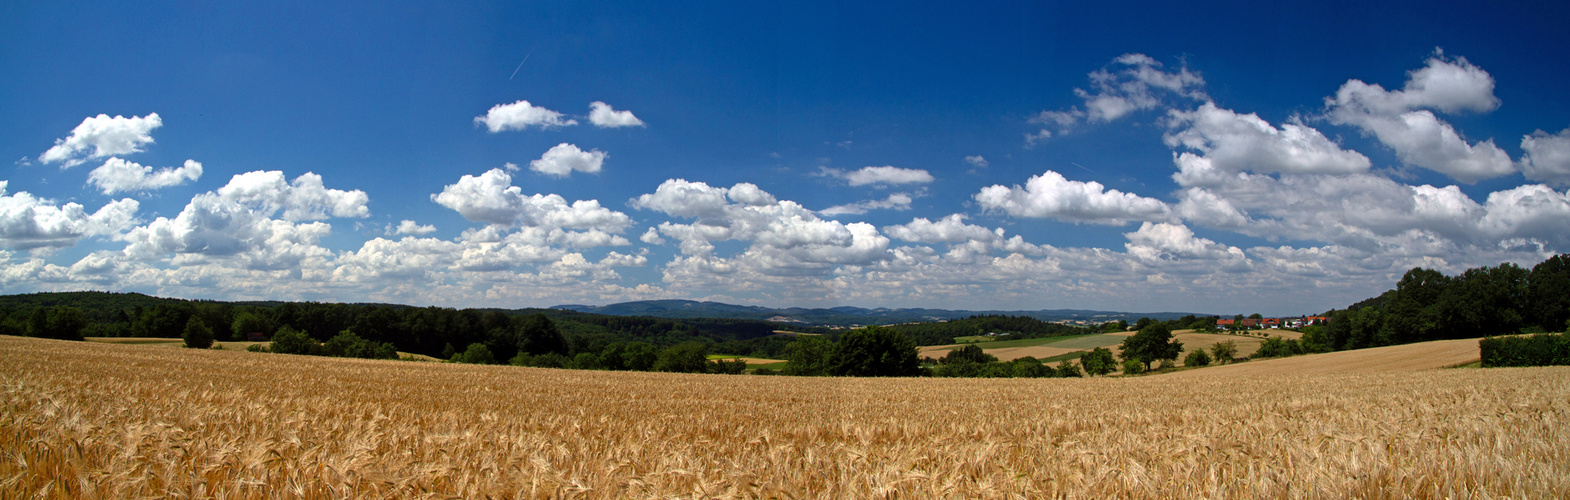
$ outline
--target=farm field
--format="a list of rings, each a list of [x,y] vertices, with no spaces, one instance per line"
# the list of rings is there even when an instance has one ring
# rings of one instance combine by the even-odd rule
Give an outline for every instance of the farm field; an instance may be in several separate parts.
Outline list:
[[[85,341],[103,343],[127,345],[147,345],[165,347],[184,348],[184,340],[180,338],[134,337],[86,337]],[[226,350],[244,350],[253,345],[260,344],[265,347],[271,344],[266,341],[259,342],[247,341],[215,341],[214,345]],[[398,351],[399,357],[408,357],[425,361],[442,361],[438,358],[421,354]]]
[[[997,341],[977,343],[986,353],[995,356],[1001,361],[1009,361],[1027,356],[1043,359],[1104,347],[1110,349],[1116,355],[1121,353],[1119,343],[1136,332],[1120,332],[1116,333],[1052,337],[1006,341]],[[1263,339],[1259,337],[1219,334],[1196,333],[1191,330],[1179,330],[1174,333],[1174,339],[1184,343],[1184,354],[1195,349],[1206,349],[1218,342],[1231,341],[1236,343],[1239,357],[1251,356],[1262,345]],[[950,351],[965,344],[926,346],[919,348],[918,356],[940,359]]]
[[[170,497],[517,497],[1042,498],[1046,497],[1207,498],[1310,497],[1408,498],[1469,497],[1565,498],[1570,487],[1570,367],[1435,370],[1398,362],[1411,351],[1333,353],[1126,379],[846,379],[607,372],[344,359],[0,337],[0,497],[85,498]],[[1292,373],[1289,366],[1246,372],[1280,361],[1316,368],[1314,373]],[[1376,366],[1385,370],[1327,373],[1328,367]],[[1417,344],[1418,351],[1460,353],[1459,347]],[[1360,364],[1320,356],[1360,354]]]

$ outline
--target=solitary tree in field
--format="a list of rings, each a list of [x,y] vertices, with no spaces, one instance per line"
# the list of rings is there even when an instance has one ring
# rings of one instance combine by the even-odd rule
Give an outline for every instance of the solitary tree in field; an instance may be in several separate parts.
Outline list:
[[[185,347],[191,348],[204,349],[210,348],[214,342],[212,330],[198,317],[192,316],[187,322],[182,337],[184,341]]]
[[[870,325],[866,329],[852,331],[841,337],[829,354],[827,364],[829,374],[837,376],[914,376],[920,374],[919,361],[915,344],[910,339],[894,330]]]
[[[1236,344],[1232,341],[1224,341],[1212,345],[1211,350],[1215,362],[1222,364],[1229,363],[1233,361],[1236,355]]]
[[[1145,370],[1149,370],[1151,363],[1158,360],[1175,360],[1182,351],[1182,343],[1174,340],[1170,331],[1165,324],[1157,322],[1147,326],[1134,335],[1126,339],[1121,343],[1123,360],[1136,360],[1144,365]]]

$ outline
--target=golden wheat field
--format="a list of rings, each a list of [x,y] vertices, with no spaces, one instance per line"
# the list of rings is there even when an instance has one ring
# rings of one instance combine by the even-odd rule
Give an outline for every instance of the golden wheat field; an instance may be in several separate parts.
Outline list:
[[[729,497],[756,498],[1345,498],[1564,498],[1570,495],[1570,368],[1418,370],[1352,374],[1203,376],[1204,368],[1184,375],[1113,379],[837,379],[575,371],[323,358],[0,337],[0,498],[268,498],[275,497],[568,498]]]

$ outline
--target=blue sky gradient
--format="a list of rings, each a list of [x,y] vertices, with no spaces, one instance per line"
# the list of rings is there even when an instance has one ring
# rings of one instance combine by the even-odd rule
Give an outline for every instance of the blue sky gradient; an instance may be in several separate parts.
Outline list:
[[[1212,3],[1200,5],[1056,5],[1042,2],[692,4],[594,3],[436,5],[415,3],[267,4],[12,2],[0,7],[0,147],[11,161],[0,199],[0,291],[113,290],[192,298],[369,301],[465,307],[519,307],[677,297],[763,305],[1315,313],[1378,294],[1414,265],[1448,272],[1511,261],[1526,266],[1570,249],[1570,75],[1563,3]],[[618,121],[590,112],[596,101],[621,114]]]

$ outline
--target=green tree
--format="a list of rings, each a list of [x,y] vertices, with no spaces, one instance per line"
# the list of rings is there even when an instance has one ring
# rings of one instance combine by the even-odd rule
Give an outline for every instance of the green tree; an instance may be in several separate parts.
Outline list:
[[[894,330],[877,326],[870,326],[863,329],[852,331],[841,337],[829,354],[827,361],[828,374],[836,376],[915,376],[921,373],[916,347],[910,339]]]
[[[87,325],[85,313],[80,309],[70,306],[58,306],[51,309],[48,320],[49,338],[65,340],[85,340],[81,333]]]
[[[185,347],[189,348],[204,349],[210,348],[214,342],[212,330],[198,317],[192,316],[187,322],[182,335]]]
[[[243,340],[251,333],[260,333],[265,338],[270,331],[267,320],[249,311],[244,311],[235,315],[235,317],[231,325],[231,330]]]
[[[1084,377],[1084,374],[1079,366],[1072,360],[1064,360],[1056,367],[1056,373],[1057,377],[1074,378]]]
[[[568,351],[566,339],[553,322],[542,313],[536,313],[525,320],[519,335],[517,347],[519,351],[537,355],[552,352],[565,355]]]
[[[1038,378],[1054,376],[1056,371],[1050,367],[1045,365],[1035,357],[1026,356],[1013,360],[1008,363],[1010,367],[1010,376],[1017,378]]]
[[[1139,361],[1135,359],[1128,359],[1123,362],[1123,375],[1137,375],[1143,373],[1145,370],[1145,366]]]
[[[572,358],[568,365],[569,368],[583,370],[598,370],[603,368],[600,358],[595,353],[587,352],[581,352]]]
[[[1211,365],[1211,358],[1204,349],[1197,349],[1190,352],[1186,357],[1184,362],[1184,366],[1191,367],[1201,367]]]
[[[1216,363],[1223,364],[1234,362],[1236,356],[1237,350],[1235,342],[1231,341],[1219,342],[1211,346],[1211,352]]]
[[[1564,329],[1570,320],[1570,256],[1559,254],[1551,257],[1533,267],[1527,278],[1527,298],[1531,323],[1547,331]]]
[[[321,353],[321,347],[318,342],[303,332],[284,325],[274,333],[268,349],[272,353],[314,355]]]
[[[482,343],[471,343],[464,352],[456,356],[453,361],[464,363],[477,364],[495,364],[495,359],[489,348]]]
[[[945,364],[958,363],[978,363],[983,364],[997,362],[997,357],[985,353],[983,349],[978,345],[974,344],[968,344],[964,346],[953,350],[947,355],[943,357],[940,361]]]
[[[1098,347],[1081,355],[1080,360],[1081,366],[1091,375],[1105,375],[1117,370],[1117,364],[1111,351],[1103,347]]]
[[[1174,340],[1169,328],[1161,323],[1153,323],[1123,341],[1121,345],[1123,360],[1139,360],[1148,372],[1151,363],[1159,360],[1175,360],[1182,351],[1182,343]]]
[[[783,371],[784,375],[803,376],[819,376],[828,374],[828,362],[829,354],[833,348],[833,343],[818,335],[800,335],[785,348],[787,362]]]
[[[659,351],[654,367],[654,371],[667,372],[690,373],[703,373],[708,371],[710,362],[707,358],[707,346],[701,342],[689,341],[667,347]]]

